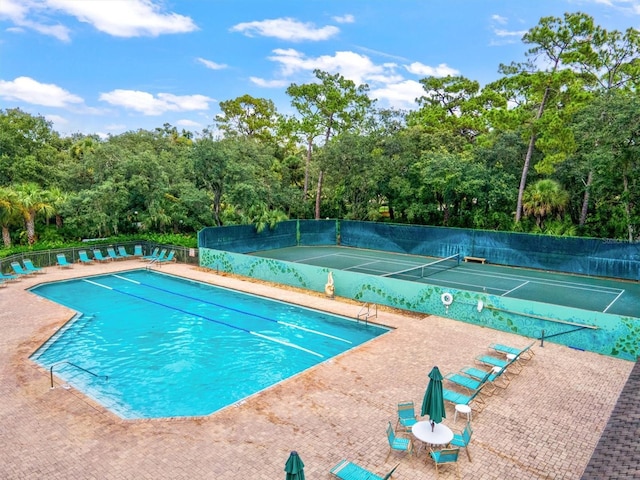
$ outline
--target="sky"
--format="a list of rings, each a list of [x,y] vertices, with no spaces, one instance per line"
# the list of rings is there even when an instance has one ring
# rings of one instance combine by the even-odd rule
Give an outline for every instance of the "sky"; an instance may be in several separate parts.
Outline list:
[[[561,17],[568,12],[583,12],[593,17],[597,24],[609,30],[640,28],[640,0],[0,0],[0,109],[18,108],[31,114],[44,116],[61,135],[96,134],[105,137],[139,129],[152,130],[167,123],[196,134],[206,128],[215,131],[215,116],[220,113],[219,103],[245,95],[272,100],[280,114],[294,115],[286,89],[291,84],[313,83],[316,68],[369,86],[369,94],[379,108],[416,109],[415,99],[425,93],[419,80],[428,76],[460,75],[484,85],[500,77],[498,65],[524,61],[527,47],[520,39],[545,16]]]

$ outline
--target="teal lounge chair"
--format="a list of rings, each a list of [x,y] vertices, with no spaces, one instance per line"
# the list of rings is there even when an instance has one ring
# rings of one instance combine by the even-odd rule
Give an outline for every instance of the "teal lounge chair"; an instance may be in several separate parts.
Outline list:
[[[450,373],[445,375],[444,379],[450,382],[463,387],[469,390],[475,391],[476,390],[487,381],[488,381],[490,377],[492,372],[488,371],[483,373],[485,374],[480,378],[474,378],[465,374],[459,373]]]
[[[119,260],[123,258],[118,254],[116,252],[114,248],[112,247],[108,247],[107,250],[107,254],[110,260]]]
[[[142,257],[145,259],[150,262],[163,262],[167,255],[167,249],[162,249],[158,255],[154,257]]]
[[[480,387],[469,394],[467,394],[445,388],[443,388],[443,399],[446,401],[455,405],[459,404],[471,406],[471,402],[475,402],[476,410],[481,410],[484,406],[484,401],[479,395],[482,390],[486,385],[484,382]]]
[[[142,245],[135,245],[134,248],[134,252],[133,256],[139,257],[143,257],[143,252]]]
[[[133,255],[128,254],[125,247],[123,246],[118,246],[118,253],[120,257],[120,258],[125,259],[132,256]]]
[[[90,259],[88,256],[87,252],[84,250],[79,250],[78,255],[80,263],[85,264],[90,264],[94,263],[94,260]]]
[[[35,272],[29,272],[22,267],[17,261],[13,261],[15,262],[11,262],[11,266],[15,274],[19,276],[29,276],[33,274]]]
[[[401,463],[396,464],[383,478],[373,473],[358,465],[343,459],[335,466],[330,471],[331,474],[336,477],[343,480],[388,480],[400,464]]]
[[[175,251],[173,250],[171,250],[168,255],[164,258],[158,258],[157,261],[163,263],[170,262],[174,262],[175,260]]]
[[[0,279],[6,282],[19,280],[19,276],[11,274],[4,274],[0,272]]]
[[[40,274],[45,273],[44,269],[39,267],[36,267],[30,259],[23,259],[23,264],[27,271],[34,273]]]
[[[106,262],[107,262],[111,259],[103,257],[101,250],[97,249],[94,249],[93,251],[94,259],[101,263]]]
[[[476,361],[483,364],[493,367],[499,367],[504,369],[508,369],[511,367],[510,371],[513,371],[514,374],[518,374],[521,372],[522,368],[518,362],[520,355],[515,355],[509,354],[512,358],[503,359],[497,358],[491,355],[479,355],[475,357]]]
[[[56,255],[57,260],[57,264],[59,268],[72,268],[73,266],[72,264],[67,261],[65,254],[61,253]]]
[[[447,449],[435,450],[430,450],[430,457],[434,460],[436,467],[436,474],[439,475],[438,466],[445,464],[455,464],[457,471],[458,478],[460,476],[459,469],[458,461],[459,453],[459,448],[445,448]]]
[[[145,260],[152,260],[157,259],[160,251],[160,247],[156,247],[151,254],[146,256],[142,256],[142,259]]]
[[[509,354],[519,356],[519,360],[528,360],[532,358],[535,352],[531,349],[535,343],[535,341],[523,348],[518,348],[496,343],[492,343],[489,348],[493,349],[497,352],[504,354]]]
[[[496,387],[506,389],[510,382],[510,380],[505,373],[506,369],[505,368],[495,367],[487,373],[485,370],[468,366],[460,370],[466,375],[478,379],[484,378],[489,372],[489,376],[486,381],[491,387],[490,391],[488,385],[483,389],[483,393],[487,393],[491,395],[496,391]]]

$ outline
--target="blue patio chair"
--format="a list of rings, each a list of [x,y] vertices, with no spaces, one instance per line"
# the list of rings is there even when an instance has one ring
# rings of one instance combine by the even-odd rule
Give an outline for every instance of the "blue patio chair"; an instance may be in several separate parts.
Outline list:
[[[1,279],[6,282],[19,280],[19,276],[18,275],[8,274],[3,274],[1,271],[0,273],[0,279]]]
[[[509,354],[518,356],[520,360],[524,360],[525,361],[531,359],[535,353],[532,348],[535,343],[535,341],[525,347],[521,348],[513,347],[502,344],[497,343],[493,343],[488,347],[498,352],[506,355]]]
[[[23,259],[23,264],[27,271],[40,274],[45,273],[44,269],[39,267],[36,267],[30,259]]]
[[[118,253],[121,258],[125,259],[132,256],[127,252],[125,247],[123,246],[118,246],[117,249],[118,249]]]
[[[505,374],[506,368],[495,367],[487,372],[485,370],[468,366],[461,370],[464,374],[477,379],[484,378],[488,372],[489,376],[485,383],[488,383],[483,390],[483,393],[491,395],[496,392],[496,388],[506,389],[510,382],[510,380]]]
[[[471,407],[471,404],[474,403],[474,406],[477,411],[481,411],[484,406],[484,401],[480,395],[481,390],[486,386],[486,382],[480,386],[480,387],[469,394],[465,394],[454,390],[443,388],[443,399],[446,401],[455,405],[467,405]]]
[[[94,249],[93,251],[94,259],[101,263],[106,262],[108,262],[110,259],[103,256],[101,250],[99,249]]]
[[[334,476],[342,480],[388,480],[400,464],[401,463],[396,464],[384,477],[381,477],[356,464],[343,459],[329,471]]]
[[[483,373],[485,374],[480,378],[475,378],[459,373],[450,373],[445,375],[444,379],[450,382],[463,387],[469,390],[475,391],[476,390],[487,381],[488,381],[490,377],[492,372],[488,371]]]
[[[61,268],[72,268],[73,266],[72,264],[67,261],[65,254],[61,253],[56,255],[57,263],[58,267]]]
[[[451,445],[461,448],[465,448],[468,458],[470,462],[472,461],[468,447],[471,440],[471,435],[472,437],[473,431],[470,422],[467,422],[466,426],[461,434],[454,434],[454,437],[451,442]]]
[[[398,437],[395,433],[393,428],[391,422],[388,422],[387,431],[387,437],[390,449],[387,456],[387,460],[392,451],[402,451],[407,452],[410,456],[413,451],[413,446],[412,442],[410,438]]]
[[[154,258],[147,259],[151,262],[163,262],[165,259],[167,255],[167,249],[162,249],[158,255]]]
[[[515,374],[519,374],[521,372],[522,368],[518,361],[520,355],[515,355],[509,354],[512,358],[502,359],[498,358],[491,355],[479,355],[475,357],[476,361],[482,364],[487,365],[493,367],[499,367],[511,371]]]
[[[159,255],[160,249],[159,247],[156,247],[152,252],[150,255],[142,256],[142,259],[145,260],[153,260],[157,259]]]
[[[175,257],[175,251],[173,250],[171,250],[167,256],[163,258],[158,258],[157,261],[163,263],[168,262],[172,262],[176,261],[174,257]]]
[[[134,252],[133,256],[139,257],[143,257],[143,252],[142,245],[135,245],[134,248]]]
[[[115,260],[119,260],[123,258],[118,254],[116,252],[114,248],[112,247],[107,247],[107,252],[108,258],[115,261]]]
[[[78,256],[80,263],[85,264],[90,264],[94,263],[94,260],[88,257],[88,253],[84,250],[80,250],[78,253]]]
[[[413,401],[407,401],[398,403],[397,408],[398,420],[397,418],[396,430],[400,430],[404,432],[411,432],[411,427],[417,422],[414,403]]]
[[[439,477],[439,466],[445,464],[455,464],[457,471],[458,478],[460,474],[459,469],[458,459],[459,455],[459,448],[445,448],[447,449],[435,450],[430,450],[430,457],[434,460],[436,467],[436,472]]]
[[[35,272],[29,272],[25,269],[16,261],[12,262],[11,261],[11,265],[12,269],[17,276],[29,276],[33,274]]]

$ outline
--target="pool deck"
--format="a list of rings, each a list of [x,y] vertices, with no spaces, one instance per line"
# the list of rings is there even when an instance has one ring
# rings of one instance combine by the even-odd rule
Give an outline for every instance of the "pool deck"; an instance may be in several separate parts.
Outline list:
[[[435,467],[422,450],[414,457],[389,451],[385,431],[388,420],[395,424],[397,402],[413,400],[419,410],[431,367],[437,364],[444,375],[474,363],[474,356],[489,352],[488,345],[493,341],[522,347],[532,340],[436,316],[411,316],[385,310],[378,313],[378,322],[393,327],[394,331],[208,417],[130,421],[118,418],[73,389],[49,388],[49,373],[28,360],[30,354],[72,316],[72,311],[29,293],[24,289],[43,282],[143,267],[143,262],[131,260],[64,269],[48,268],[46,274],[20,280],[0,290],[0,479],[235,479],[270,480],[284,478],[284,465],[291,450],[297,450],[305,465],[306,479],[330,479],[329,470],[343,457],[382,475],[400,461],[394,480],[436,479]],[[462,451],[459,461],[461,479],[580,479],[635,364],[546,342],[542,348],[538,341],[532,349],[536,353],[506,390],[486,399],[486,408],[473,416],[472,463]],[[171,264],[156,270],[301,304],[354,318],[361,305],[220,275],[187,265]],[[453,423],[453,409],[448,405],[445,423],[459,432],[464,422]],[[456,478],[455,468],[442,466],[440,479]]]

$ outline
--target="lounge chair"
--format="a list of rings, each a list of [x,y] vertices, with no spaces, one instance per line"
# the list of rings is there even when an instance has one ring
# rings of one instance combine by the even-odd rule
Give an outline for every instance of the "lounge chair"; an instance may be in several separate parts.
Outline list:
[[[484,407],[484,401],[479,395],[482,390],[486,385],[486,382],[480,386],[480,387],[469,394],[467,394],[445,388],[443,388],[443,399],[446,401],[455,405],[461,404],[462,405],[467,405],[471,407],[471,403],[474,403],[478,411]]]
[[[498,352],[504,354],[509,354],[519,356],[519,359],[524,360],[528,360],[532,358],[535,352],[531,349],[535,343],[534,341],[522,349],[505,345],[503,344],[493,343],[488,347]]]
[[[176,261],[174,257],[175,257],[175,251],[173,250],[171,250],[167,256],[163,258],[159,258],[155,261],[163,263],[170,262],[174,262]]]
[[[401,463],[396,464],[383,478],[377,475],[356,464],[343,459],[335,466],[330,471],[331,474],[336,477],[343,480],[388,480],[400,464]]]
[[[3,278],[0,278],[0,288],[7,287],[7,284]]]
[[[480,378],[476,378],[460,373],[450,373],[445,375],[444,379],[455,384],[463,387],[469,390],[475,391],[476,390],[487,381],[488,381],[490,377],[492,372],[488,371]]]
[[[11,266],[14,272],[17,276],[29,276],[33,274],[34,274],[34,272],[30,272],[25,269],[16,261],[12,262],[11,261]]]
[[[142,245],[135,245],[134,248],[134,252],[133,256],[140,257],[141,257],[143,256],[143,252]]]
[[[491,395],[496,391],[496,387],[504,389],[510,384],[510,380],[505,373],[507,369],[498,367],[494,367],[487,373],[485,370],[468,366],[461,369],[464,374],[477,379],[484,378],[489,372],[489,376],[486,382],[491,385],[490,392],[488,384],[482,391]]]
[[[158,262],[163,262],[167,255],[167,249],[162,249],[159,254],[154,257],[152,256],[144,257],[142,258],[146,260],[153,263]]]
[[[81,250],[78,252],[78,256],[80,263],[85,264],[90,264],[94,263],[94,260],[90,259],[88,256],[87,252],[85,250]]]
[[[417,423],[414,402],[412,401],[398,403],[397,408],[398,420],[397,418],[396,431],[411,432],[411,427]]]
[[[497,358],[491,355],[479,355],[475,357],[476,361],[482,364],[487,365],[493,367],[499,367],[505,369],[512,368],[514,374],[518,374],[522,371],[522,366],[518,363],[519,355],[506,354],[510,356],[505,359]]]
[[[159,247],[156,247],[152,252],[150,255],[142,256],[141,258],[144,260],[148,260],[148,261],[152,260],[157,259],[159,255],[160,249]]]
[[[445,448],[447,449],[435,450],[430,450],[430,457],[434,460],[436,467],[436,472],[439,476],[438,466],[445,464],[456,464],[457,474],[459,478],[459,467],[458,463],[459,452],[459,448]]]
[[[123,258],[118,254],[116,252],[114,248],[112,247],[107,247],[107,254],[109,258],[110,259],[116,261],[114,260],[119,260]]]
[[[20,277],[18,275],[8,274],[4,274],[0,272],[0,279],[6,282],[19,280]]]
[[[413,446],[411,438],[398,437],[395,433],[393,428],[391,422],[388,422],[387,431],[387,437],[390,448],[387,456],[387,460],[392,451],[402,451],[407,452],[410,456],[413,451]]]
[[[94,259],[101,263],[106,262],[107,262],[111,259],[103,257],[101,250],[97,249],[94,249],[93,251]]]
[[[128,254],[125,247],[123,246],[118,246],[117,249],[118,249],[118,253],[120,258],[125,259],[132,256],[133,255]]]
[[[34,273],[40,274],[45,273],[45,272],[44,268],[36,267],[30,259],[23,259],[23,264],[27,271]]]
[[[72,264],[67,261],[65,254],[61,253],[56,255],[57,260],[57,264],[59,268],[72,268],[73,266]]]
[[[451,441],[451,445],[461,448],[465,448],[468,458],[470,462],[472,461],[468,447],[470,442],[473,431],[470,422],[467,422],[466,426],[461,434],[455,434],[453,440]]]

